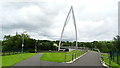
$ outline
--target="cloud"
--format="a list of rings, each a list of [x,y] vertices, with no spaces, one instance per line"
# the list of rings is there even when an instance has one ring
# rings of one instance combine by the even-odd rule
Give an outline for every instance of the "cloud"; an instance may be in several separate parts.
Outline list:
[[[112,1],[114,0],[99,0],[101,1],[93,0],[74,0],[76,1],[72,0],[68,1],[62,0],[57,1],[53,0],[49,1],[50,0],[44,0],[46,1],[38,2],[13,2],[1,3],[0,6],[0,18],[1,18],[0,22],[2,22],[2,34],[4,35],[9,34],[13,35],[16,33],[14,32],[22,33],[23,31],[27,31],[27,32],[32,38],[41,39],[55,40],[59,40],[64,23],[65,20],[68,12],[70,8],[71,4],[73,5],[75,14],[77,27],[78,35],[78,41],[85,41],[104,40],[112,40],[112,38],[116,35],[117,35],[117,13],[117,8],[118,0]],[[73,22],[72,18],[71,18],[68,24],[65,28],[63,39],[73,41],[75,40],[75,35]],[[2,37],[1,38],[2,40]]]

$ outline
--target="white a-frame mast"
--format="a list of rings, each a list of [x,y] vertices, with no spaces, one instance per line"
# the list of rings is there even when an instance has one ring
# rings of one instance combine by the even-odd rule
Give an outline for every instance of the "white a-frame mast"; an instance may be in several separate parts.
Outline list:
[[[77,30],[75,17],[73,7],[71,5],[71,7],[66,18],[62,31],[60,38],[59,44],[58,51],[60,51],[60,47],[61,43],[64,30],[67,23],[69,19],[68,18],[70,17],[70,13],[72,13],[73,21],[75,29],[76,41],[76,49],[78,49],[77,38]]]

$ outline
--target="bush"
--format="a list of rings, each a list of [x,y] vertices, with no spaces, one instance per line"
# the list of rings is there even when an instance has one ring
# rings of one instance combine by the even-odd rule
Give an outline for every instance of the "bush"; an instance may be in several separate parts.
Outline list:
[[[28,50],[28,52],[33,53],[35,53],[35,50]]]

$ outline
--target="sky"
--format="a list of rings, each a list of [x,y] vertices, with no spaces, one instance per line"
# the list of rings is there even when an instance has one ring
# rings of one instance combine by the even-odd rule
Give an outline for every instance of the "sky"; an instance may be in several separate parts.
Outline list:
[[[26,31],[26,33],[30,35],[31,38],[42,40],[59,40],[63,27],[65,20],[71,6],[71,5],[73,6],[76,22],[78,38],[78,41],[82,42],[101,41],[108,41],[113,40],[113,36],[114,38],[118,33],[118,4],[119,0],[39,0],[41,1],[33,2],[35,1],[19,2],[0,2],[0,17],[1,27],[0,31],[2,32],[2,36],[0,36],[0,39],[3,39],[4,35],[15,35],[16,33],[16,32],[20,34]],[[72,16],[72,14],[65,28],[65,29],[62,39],[63,37],[63,40],[71,41],[75,41],[75,31]]]

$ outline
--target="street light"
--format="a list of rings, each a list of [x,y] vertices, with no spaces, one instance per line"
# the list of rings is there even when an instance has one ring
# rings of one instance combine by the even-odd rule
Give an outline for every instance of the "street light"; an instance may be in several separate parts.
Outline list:
[[[35,54],[37,51],[37,44],[38,40],[37,39],[35,46]]]
[[[26,31],[24,31],[23,34],[22,45],[22,53],[23,53],[24,41],[24,33],[26,33]]]

